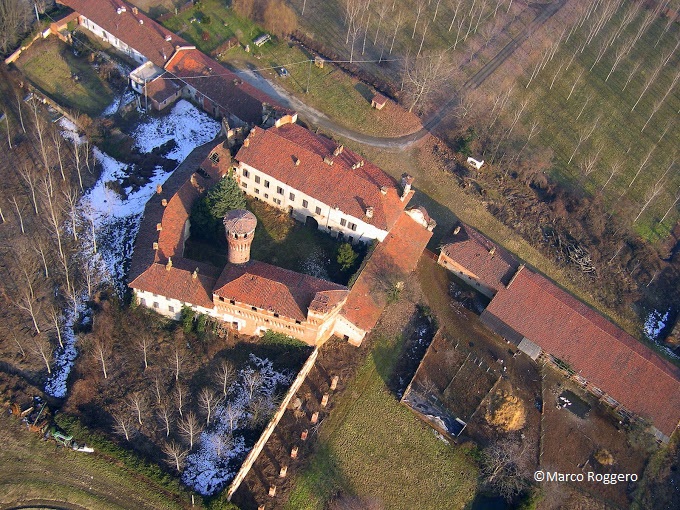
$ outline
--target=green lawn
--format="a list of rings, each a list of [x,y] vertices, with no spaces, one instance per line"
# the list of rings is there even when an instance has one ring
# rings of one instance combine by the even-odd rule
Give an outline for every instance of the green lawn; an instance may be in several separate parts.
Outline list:
[[[286,508],[292,510],[323,509],[328,501],[339,492],[356,495],[363,498],[375,497],[381,499],[389,510],[408,509],[447,509],[464,508],[474,497],[477,485],[477,467],[461,448],[447,444],[436,438],[432,431],[397,401],[384,382],[390,378],[404,342],[401,338],[378,338],[375,347],[356,377],[348,387],[330,416],[322,425],[318,448],[307,467],[298,476]]]
[[[202,0],[200,4],[162,23],[165,27],[181,36],[205,53],[209,54],[225,41],[234,36],[238,38],[241,45],[252,44],[253,39],[263,33],[262,29],[249,20],[236,16],[224,0]],[[231,51],[239,51],[235,49]]]
[[[61,105],[83,112],[93,117],[98,115],[113,101],[113,93],[107,82],[101,78],[85,57],[75,57],[70,47],[53,36],[44,40],[39,40],[19,58],[16,64],[33,84],[48,96]],[[73,75],[78,75],[78,81],[74,80]]]

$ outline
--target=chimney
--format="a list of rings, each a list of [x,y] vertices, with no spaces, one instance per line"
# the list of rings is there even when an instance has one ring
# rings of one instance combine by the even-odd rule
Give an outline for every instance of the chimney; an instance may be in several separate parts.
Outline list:
[[[139,19],[138,21],[140,25],[143,25],[144,23],[143,19]]]
[[[294,156],[293,157],[295,166],[299,166],[300,164],[300,159]]]
[[[453,234],[455,235],[459,234],[461,230],[461,226],[460,225],[458,226],[454,229]]]
[[[410,174],[404,173],[401,177],[401,185],[403,190],[402,197],[402,201],[406,196],[411,190],[412,184],[412,183],[414,179]]]
[[[153,250],[158,250],[159,248],[158,242],[154,242],[152,246],[153,248]]]
[[[138,8],[133,6],[132,9],[132,13],[136,15],[138,14]]]
[[[365,213],[367,218],[372,218],[374,214],[374,207],[370,206],[366,208],[366,213]]]
[[[250,140],[248,139],[250,138],[245,138],[243,143],[243,147],[249,147]]]
[[[169,34],[165,36],[165,41],[167,42],[171,42],[172,40],[172,36]]]
[[[169,271],[172,267],[172,262],[171,257],[168,257],[168,260],[166,264],[166,270]]]
[[[196,280],[198,276],[199,270],[199,268],[197,267],[192,274],[192,279]]]
[[[158,184],[156,188],[156,192],[157,194],[161,194],[162,192],[162,185]]]
[[[381,186],[380,189],[380,191],[382,195],[386,195],[387,193],[387,187],[385,186]]]
[[[163,198],[165,199],[162,199],[161,203],[163,207],[166,207],[168,203],[167,199]]]
[[[330,166],[332,166],[334,162],[333,161],[330,157],[324,157],[324,163],[325,163]]]
[[[494,245],[489,251],[489,255],[493,256],[494,255],[496,251],[496,247]]]
[[[359,166],[362,167],[364,166],[364,160],[362,160],[359,162]]]
[[[333,156],[337,157],[338,156],[342,153],[344,149],[344,145],[340,145],[338,146],[337,146],[333,153]]]
[[[162,231],[162,225],[161,223],[157,223],[156,227],[157,231]]]

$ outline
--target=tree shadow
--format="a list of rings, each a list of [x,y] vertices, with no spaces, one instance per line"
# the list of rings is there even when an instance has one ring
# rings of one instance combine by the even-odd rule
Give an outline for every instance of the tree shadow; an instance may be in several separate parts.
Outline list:
[[[362,82],[360,80],[354,87],[357,92],[370,104],[375,94],[373,93],[372,89]]]

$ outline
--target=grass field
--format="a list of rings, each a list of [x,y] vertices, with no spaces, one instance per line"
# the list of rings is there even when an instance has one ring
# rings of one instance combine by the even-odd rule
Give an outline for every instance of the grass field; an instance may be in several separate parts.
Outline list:
[[[0,417],[0,442],[3,446],[0,450],[0,507],[11,507],[16,503],[42,499],[44,505],[53,502],[59,507],[60,502],[94,510],[100,509],[105,510],[131,508],[147,509],[162,508],[183,508],[190,505],[187,494],[172,493],[149,479],[129,469],[117,460],[96,454],[86,454],[59,447],[52,441],[41,441],[38,434],[30,433],[18,420],[9,417],[4,409]]]
[[[54,37],[43,40],[39,40],[20,57],[16,64],[35,86],[58,103],[65,106],[93,116],[99,115],[113,100],[113,93],[106,81],[99,77],[92,65],[83,57],[75,57],[71,49],[65,44]],[[74,80],[73,75],[78,75],[78,81]]]
[[[391,509],[448,509],[463,508],[474,498],[477,482],[477,468],[461,449],[444,443],[435,437],[432,431],[400,404],[387,388],[385,381],[389,379],[400,353],[403,342],[402,338],[385,337],[377,339],[373,351],[321,429],[319,448],[309,465],[298,478],[287,506],[291,510],[321,509],[339,491],[365,498],[376,497],[384,502],[384,507]]]
[[[629,3],[625,2],[589,45],[580,51],[590,31],[588,22],[578,28],[527,88],[532,66],[518,81],[515,88],[513,110],[517,110],[521,101],[528,100],[527,113],[523,120],[526,125],[537,120],[541,129],[536,142],[551,148],[554,154],[553,176],[559,181],[582,187],[590,194],[598,194],[604,187],[604,197],[611,211],[634,220],[658,183],[661,191],[633,226],[639,234],[652,241],[665,237],[678,217],[677,212],[669,214],[662,225],[660,220],[671,205],[680,188],[680,173],[678,165],[669,167],[677,157],[680,144],[680,125],[676,122],[680,109],[680,88],[677,84],[680,55],[677,46],[680,35],[680,26],[676,22],[664,33],[668,19],[657,17],[607,79],[617,54],[625,42],[635,36],[647,13],[643,8],[615,40],[595,65],[599,52],[619,30]],[[637,105],[638,99],[664,57],[671,55]],[[620,164],[620,169],[612,178],[612,166]],[[592,136],[578,143],[592,129]],[[587,167],[594,158],[595,162],[589,171]]]

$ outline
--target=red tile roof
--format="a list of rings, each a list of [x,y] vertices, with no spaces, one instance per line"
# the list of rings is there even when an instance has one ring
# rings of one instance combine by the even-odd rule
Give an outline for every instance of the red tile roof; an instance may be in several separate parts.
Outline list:
[[[155,261],[166,261],[168,257],[164,253],[176,256],[182,254],[178,248],[181,238],[182,229],[191,209],[189,200],[191,193],[183,191],[180,197],[175,197],[180,189],[187,185],[191,186],[190,181],[199,165],[211,179],[207,179],[199,174],[195,179],[200,184],[207,187],[215,183],[221,176],[220,169],[207,158],[208,154],[215,151],[229,151],[220,144],[216,146],[214,141],[195,148],[190,154],[178,167],[162,186],[162,194],[154,194],[146,204],[143,217],[136,238],[129,274],[129,280],[133,280],[143,272]],[[153,250],[153,242],[158,242],[161,249],[157,252]],[[163,230],[158,233],[157,228],[157,223],[161,223]],[[167,207],[162,205],[162,200],[167,200]],[[161,242],[161,232],[163,238]]]
[[[258,125],[262,123],[263,105],[267,104],[278,108],[283,112],[293,113],[279,106],[272,98],[241,79],[235,74],[198,50],[193,48],[187,48],[178,50],[165,66],[166,70],[185,81],[189,85],[193,87],[225,111],[234,115],[245,122]]]
[[[628,409],[653,422],[657,429],[669,436],[676,428],[680,419],[680,369],[662,359],[654,352],[541,275],[524,268],[516,276],[507,289],[501,289],[492,300],[485,312],[493,315],[552,355],[567,362],[577,373],[610,395]]]
[[[132,10],[132,6],[120,0],[57,0],[62,4],[72,9],[81,15],[89,19],[108,32],[139,52],[161,68],[173,54],[177,45],[182,46],[189,45],[185,40],[174,34],[146,16],[140,11],[135,15]],[[125,7],[126,12],[117,13],[120,7]],[[170,37],[170,41],[166,41],[166,37]]]
[[[378,105],[382,105],[384,106],[387,102],[387,98],[381,94],[378,93],[373,97],[372,102]]]
[[[398,281],[402,281],[414,270],[421,255],[433,233],[418,223],[403,211],[392,229],[383,242],[379,243],[371,255],[363,270],[352,287],[348,298],[341,312],[347,320],[366,332],[370,331],[376,324],[387,303],[388,294],[394,287]]]
[[[168,270],[165,263],[154,263],[133,281],[129,284],[131,288],[149,292],[170,298],[207,308],[213,308],[212,291],[216,281],[216,269],[208,265],[177,257],[172,259],[172,267]],[[196,278],[192,277],[197,267],[198,273]]]
[[[240,265],[228,264],[220,276],[215,287],[214,293],[221,297],[273,312],[289,318],[302,321],[306,320],[308,308],[322,309],[330,303],[336,307],[348,293],[346,287],[324,280],[257,261],[252,260],[246,264]]]
[[[447,256],[474,274],[485,284],[496,290],[506,285],[519,266],[519,262],[511,254],[488,239],[473,228],[461,224],[459,233],[452,235],[450,242],[441,247],[441,251]]]
[[[184,85],[181,81],[172,77],[169,73],[165,72],[151,81],[146,86],[146,93],[150,99],[154,100],[159,104],[175,95]]]
[[[261,171],[282,182],[332,207],[337,206],[345,213],[383,230],[389,230],[396,222],[411,197],[412,193],[404,201],[400,200],[400,189],[394,179],[372,163],[364,162],[363,166],[355,166],[364,159],[357,154],[345,148],[338,156],[332,156],[338,145],[332,140],[316,134],[296,124],[287,124],[277,128],[273,127],[265,130],[258,127],[251,131],[248,146],[242,146],[235,159]],[[372,219],[366,218],[365,213],[368,206],[375,207]],[[324,162],[325,157],[333,160],[332,166]],[[384,186],[388,194],[383,195],[380,189]]]

